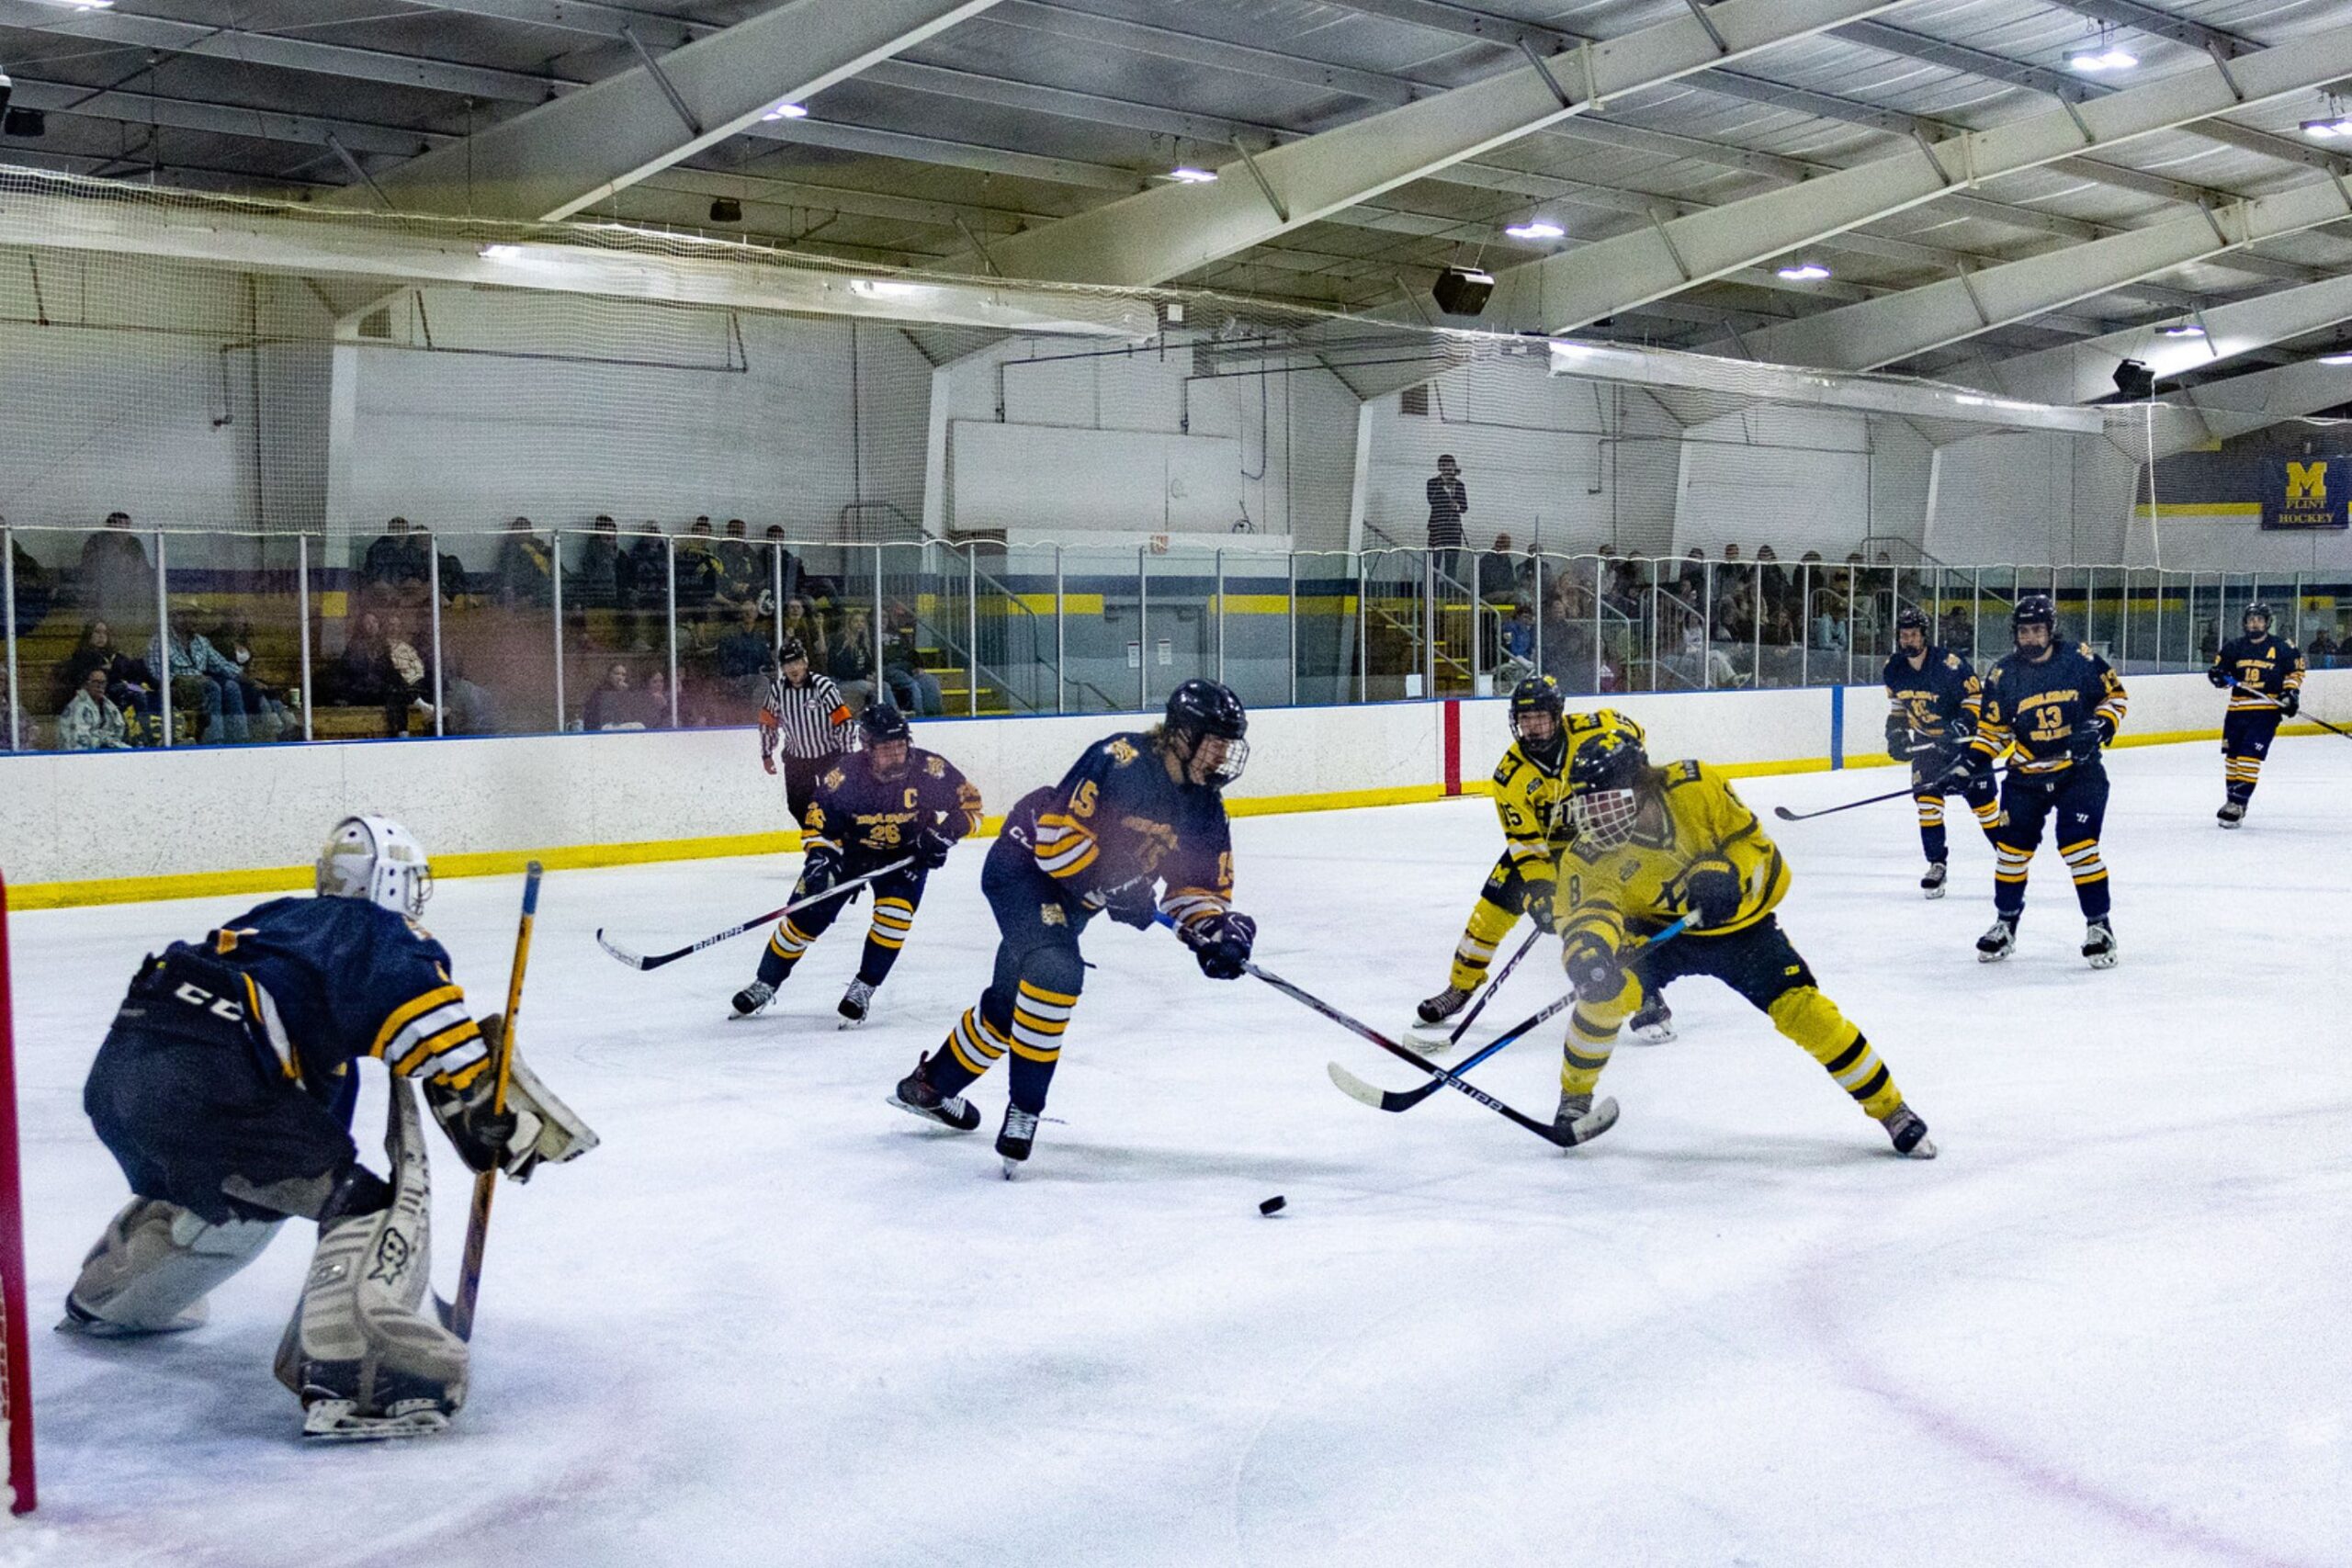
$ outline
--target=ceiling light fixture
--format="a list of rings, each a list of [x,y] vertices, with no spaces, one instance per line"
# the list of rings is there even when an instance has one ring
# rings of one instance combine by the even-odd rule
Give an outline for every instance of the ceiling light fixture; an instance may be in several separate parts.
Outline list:
[[[1811,261],[1784,265],[1777,269],[1777,276],[1785,280],[1797,281],[1816,281],[1827,279],[1833,276],[1831,269],[1825,265]]]
[[[2116,44],[2114,26],[2102,23],[2098,29],[2095,43],[2086,44],[2068,56],[2068,68],[2081,73],[2095,74],[2124,71],[2138,65],[2137,57]]]
[[[1191,185],[1202,185],[1216,183],[1219,177],[1216,171],[1191,165],[1181,165],[1169,171],[1167,178],[1176,183]]]
[[[520,245],[506,243],[490,243],[481,247],[479,254],[482,259],[503,263],[514,262],[523,258],[524,251]]]
[[[786,101],[777,103],[760,117],[763,122],[769,122],[807,118],[809,112],[805,106],[797,102]]]
[[[2317,362],[2322,365],[2332,367],[2344,367],[2352,366],[2352,351],[2342,351],[2321,355]]]
[[[1504,231],[1507,235],[1515,239],[1541,241],[1564,238],[1566,232],[1561,225],[1540,219],[1532,219],[1524,222],[1509,226]]]
[[[2203,338],[2208,334],[2202,326],[2193,323],[2180,323],[2163,328],[2160,334],[2167,338],[2183,339]]]

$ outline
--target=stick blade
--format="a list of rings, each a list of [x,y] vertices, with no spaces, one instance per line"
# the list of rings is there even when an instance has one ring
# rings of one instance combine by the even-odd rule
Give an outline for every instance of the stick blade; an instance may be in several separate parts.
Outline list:
[[[1613,1098],[1604,1098],[1589,1112],[1559,1131],[1563,1134],[1557,1140],[1564,1148],[1577,1146],[1603,1134],[1615,1125],[1619,1117],[1619,1106]]]
[[[1380,1108],[1385,1092],[1358,1077],[1336,1062],[1327,1063],[1327,1070],[1331,1080],[1340,1090],[1351,1098],[1374,1108]]]
[[[1772,809],[1775,817],[1779,819],[1784,821],[1793,821],[1801,819],[1785,806],[1776,805]]]
[[[642,970],[649,967],[648,961],[643,957],[619,946],[607,938],[601,927],[595,933],[595,940],[602,948],[615,959],[635,969]]]

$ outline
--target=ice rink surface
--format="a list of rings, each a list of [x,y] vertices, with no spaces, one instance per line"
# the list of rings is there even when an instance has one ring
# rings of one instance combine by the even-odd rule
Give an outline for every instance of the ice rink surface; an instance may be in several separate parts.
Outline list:
[[[80,1257],[125,1191],[78,1109],[82,1076],[137,960],[254,902],[230,898],[33,914],[14,922],[43,1508],[0,1537],[0,1562],[178,1565],[879,1563],[2340,1564],[2352,1560],[2352,1093],[2341,964],[2352,840],[2352,745],[2328,735],[2278,744],[2245,831],[2217,831],[2221,761],[2211,744],[2120,751],[2108,837],[2122,964],[2089,972],[2071,888],[2045,846],[2015,958],[1980,967],[1972,942],[1990,919],[1990,854],[1963,811],[1954,818],[1952,897],[1925,903],[1907,804],[1770,829],[1795,869],[1784,925],[1933,1127],[1942,1158],[1909,1163],[1799,1049],[1713,982],[1678,985],[1679,1043],[1621,1049],[1603,1083],[1624,1114],[1606,1139],[1565,1156],[1455,1093],[1389,1116],[1339,1095],[1326,1061],[1399,1089],[1419,1076],[1255,982],[1206,982],[1171,939],[1096,923],[1090,975],[1031,1168],[1008,1184],[989,1145],[1003,1102],[1001,1068],[978,1088],[984,1130],[960,1138],[889,1109],[883,1096],[984,985],[993,943],[971,847],[935,879],[899,969],[863,1032],[832,1027],[867,905],[819,945],[764,1018],[724,1022],[756,937],[642,975],[602,955],[594,928],[654,950],[783,902],[789,858],[550,874],[520,1036],[541,1075],[599,1128],[603,1149],[499,1197],[466,1410],[440,1440],[309,1448],[268,1364],[310,1254],[305,1224],[216,1294],[209,1325],[167,1341],[105,1346],[48,1332]],[[1476,800],[1238,822],[1238,902],[1261,921],[1261,962],[1385,1027],[1444,981],[1449,950],[1498,843],[1490,805]],[[519,878],[445,882],[426,912],[481,1012],[500,1005]],[[1548,1117],[1560,1036],[1552,1029],[1477,1069],[1489,1090]],[[1886,769],[1742,781],[1751,806],[1819,807],[1899,783]],[[435,1132],[437,1287],[451,1290],[467,1204],[465,1173]],[[1557,994],[1557,966],[1531,959],[1488,1015],[1498,1027]],[[361,1118],[372,1162],[384,1094],[371,1067]]]

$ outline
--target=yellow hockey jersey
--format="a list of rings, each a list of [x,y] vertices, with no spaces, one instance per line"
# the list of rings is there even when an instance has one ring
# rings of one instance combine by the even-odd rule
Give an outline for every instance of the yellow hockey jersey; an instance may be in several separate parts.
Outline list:
[[[1645,739],[1638,723],[1611,709],[1590,713],[1565,715],[1562,722],[1568,739],[1558,770],[1547,770],[1526,754],[1516,741],[1508,749],[1493,777],[1493,795],[1506,840],[1506,855],[1516,863],[1522,875],[1546,879],[1552,875],[1554,863],[1574,837],[1565,808],[1566,768],[1581,747],[1602,733],[1625,734],[1639,742]]]
[[[1784,858],[1721,773],[1696,761],[1679,761],[1653,770],[1653,778],[1663,790],[1664,821],[1655,835],[1637,830],[1632,840],[1604,852],[1572,843],[1559,861],[1560,891],[1555,896],[1564,936],[1589,931],[1621,949],[1632,936],[1651,935],[1690,911],[1684,890],[1689,874],[1702,867],[1730,870],[1743,884],[1743,897],[1736,917],[1723,926],[1706,928],[1708,935],[1737,931],[1758,923],[1783,899],[1792,880]]]

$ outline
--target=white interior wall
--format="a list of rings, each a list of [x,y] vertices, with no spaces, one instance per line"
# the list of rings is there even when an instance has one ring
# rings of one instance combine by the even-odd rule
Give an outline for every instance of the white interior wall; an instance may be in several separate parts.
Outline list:
[[[1719,559],[1726,544],[1736,543],[1750,559],[1758,545],[1770,543],[1784,560],[1815,549],[1826,559],[1839,560],[1859,546],[1871,523],[1872,467],[1870,422],[1859,414],[1759,406],[1692,426],[1683,434],[1673,543],[1677,555],[1696,547]]]

